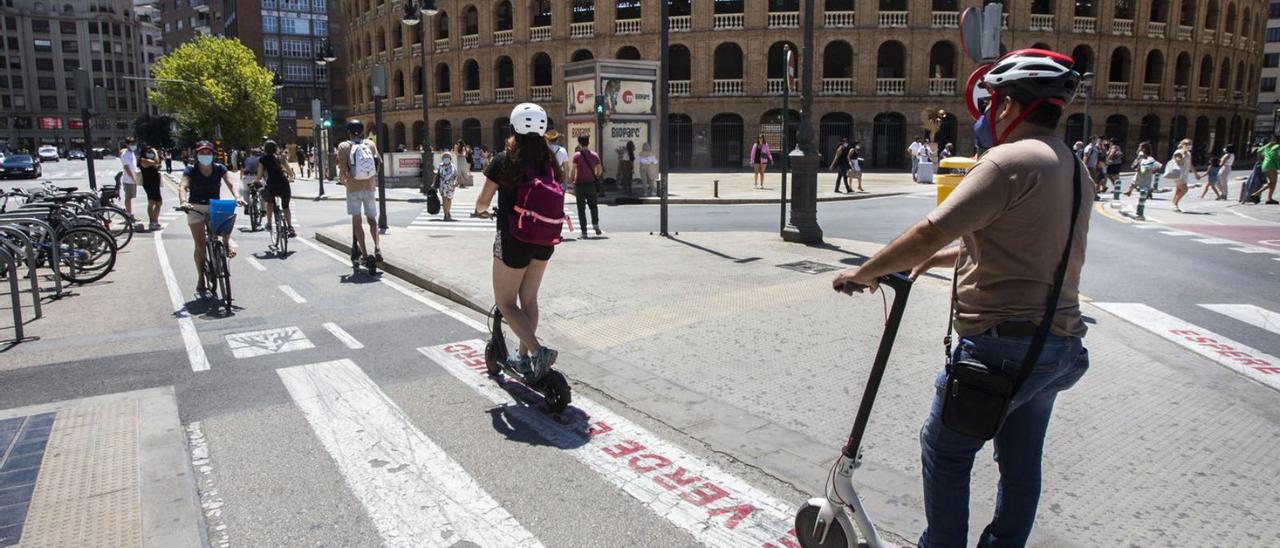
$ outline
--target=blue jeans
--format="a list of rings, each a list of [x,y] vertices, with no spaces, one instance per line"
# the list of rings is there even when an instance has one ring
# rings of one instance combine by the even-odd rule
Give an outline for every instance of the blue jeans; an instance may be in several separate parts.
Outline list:
[[[978,547],[1020,547],[1025,545],[1034,523],[1041,487],[1041,469],[1044,439],[1057,394],[1073,386],[1088,369],[1088,354],[1080,338],[1050,335],[1032,373],[1016,394],[1002,428],[995,438],[995,457],[1000,473],[994,517],[980,537]],[[920,433],[925,508],[928,525],[918,542],[919,547],[963,547],[967,545],[969,519],[970,477],[976,453],[985,445],[985,441],[959,434],[946,427],[941,420],[942,395],[946,369],[936,375],[936,393],[930,413]],[[1031,337],[1000,337],[986,334],[962,339],[953,351],[953,360],[971,358],[986,364],[1003,364],[1007,373],[1014,375],[1024,359],[1031,341]]]

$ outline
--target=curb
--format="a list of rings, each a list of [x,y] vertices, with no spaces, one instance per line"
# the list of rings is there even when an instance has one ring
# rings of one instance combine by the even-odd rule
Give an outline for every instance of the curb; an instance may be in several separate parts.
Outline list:
[[[668,198],[668,205],[776,205],[781,203],[781,199],[731,198]],[[889,192],[885,193],[871,193],[848,196],[842,196],[820,197],[815,200],[819,203],[853,201],[906,195],[910,192]],[[611,206],[630,205],[659,205],[662,200],[657,197],[638,198],[639,204],[624,204],[610,203]],[[426,203],[426,197],[418,198],[397,198],[387,197],[386,202],[417,203]],[[313,195],[294,194],[291,199],[300,200],[310,200],[315,201],[337,199],[327,195],[318,199]]]
[[[384,261],[379,265],[382,271],[403,279],[415,286],[459,304],[484,315],[489,315],[489,307],[476,301],[469,299],[454,289],[431,280],[422,275],[400,267],[392,263]],[[327,235],[317,232],[313,236],[318,242],[338,250],[349,256],[351,249],[350,243],[340,242]],[[435,275],[439,277],[437,273],[425,267],[428,276]]]

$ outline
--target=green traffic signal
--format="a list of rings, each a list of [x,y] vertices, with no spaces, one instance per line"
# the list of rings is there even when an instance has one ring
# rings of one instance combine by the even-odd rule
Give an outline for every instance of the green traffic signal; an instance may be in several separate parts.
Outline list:
[[[327,129],[331,128],[332,124],[332,123],[331,119],[327,118],[326,118],[322,120],[322,128]]]

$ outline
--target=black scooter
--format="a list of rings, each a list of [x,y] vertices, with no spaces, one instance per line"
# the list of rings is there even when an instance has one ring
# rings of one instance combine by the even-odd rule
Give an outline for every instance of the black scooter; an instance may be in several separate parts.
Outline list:
[[[359,250],[360,249],[357,241],[353,239],[350,256],[353,271],[353,275],[359,275],[363,267],[369,276],[374,277],[379,275],[377,264],[378,262],[375,255],[366,255],[362,257]]]
[[[554,369],[549,369],[538,378],[514,369],[507,360],[509,353],[502,327],[502,315],[496,306],[491,310],[489,324],[491,337],[485,348],[485,355],[488,373],[491,377],[500,378],[504,372],[511,377],[542,395],[549,411],[559,413],[565,410],[571,401],[571,390],[565,375]]]
[[[860,445],[899,327],[913,281],[903,274],[893,274],[879,278],[880,288],[888,287],[894,290],[894,299],[862,398],[851,434],[829,478],[825,497],[811,498],[796,512],[795,531],[803,548],[883,548],[888,546],[879,536],[873,522],[864,509],[852,481],[852,473],[861,463]],[[866,287],[855,284],[847,284],[845,290],[861,293]],[[856,530],[866,542],[860,545]]]

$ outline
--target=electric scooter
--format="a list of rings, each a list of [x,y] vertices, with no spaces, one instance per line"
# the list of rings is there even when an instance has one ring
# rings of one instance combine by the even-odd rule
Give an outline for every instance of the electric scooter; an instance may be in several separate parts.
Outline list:
[[[860,445],[905,308],[913,280],[902,274],[890,274],[879,279],[881,289],[887,286],[894,291],[893,302],[856,417],[852,432],[828,479],[825,497],[810,498],[797,512],[794,529],[803,548],[883,548],[888,546],[879,536],[872,520],[863,507],[852,481],[852,473],[861,463]],[[855,284],[846,284],[845,289],[861,293],[867,287]],[[859,544],[859,532],[866,543]]]
[[[542,395],[549,411],[559,413],[565,410],[571,401],[571,390],[565,375],[554,369],[548,369],[539,376],[536,372],[525,373],[514,369],[508,361],[509,353],[502,327],[502,315],[496,306],[490,311],[490,341],[486,344],[485,355],[488,375],[498,380],[504,372],[509,376]]]
[[[378,276],[377,260],[375,255],[367,255],[362,257],[359,250],[358,242],[354,238],[351,247],[351,262],[354,276],[360,274],[361,268],[365,268],[369,276],[374,277]]]

